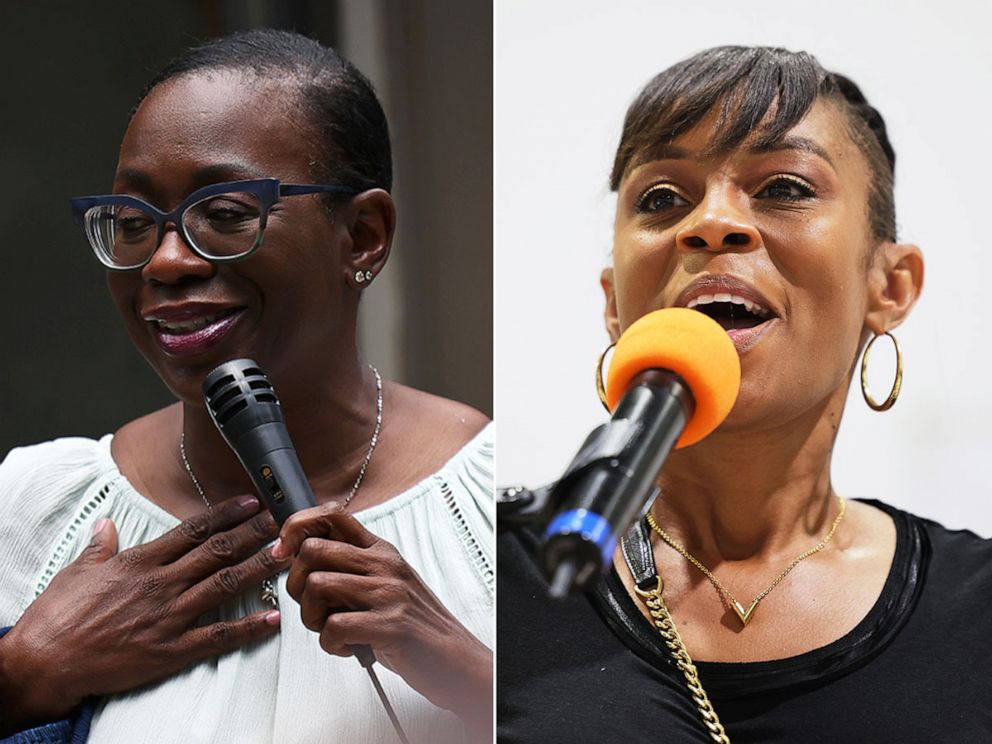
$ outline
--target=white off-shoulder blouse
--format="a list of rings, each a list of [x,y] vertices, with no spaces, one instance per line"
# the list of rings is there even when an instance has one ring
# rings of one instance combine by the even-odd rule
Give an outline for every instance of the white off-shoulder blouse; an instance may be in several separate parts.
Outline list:
[[[100,701],[88,740],[95,743],[158,742],[171,744],[224,743],[304,744],[322,742],[394,742],[396,736],[367,676],[356,659],[330,656],[320,648],[318,636],[302,626],[298,606],[285,590],[286,572],[278,576],[277,593],[283,617],[279,633],[259,644],[197,664],[162,682]],[[139,494],[120,472],[111,457],[111,435],[98,440],[69,438],[12,450],[0,466],[0,625],[12,625],[55,576],[87,546],[97,519],[108,517],[116,523],[121,549],[153,540],[178,524],[178,520]],[[384,503],[355,514],[371,532],[393,544],[453,615],[489,648],[493,645],[494,577],[493,446],[491,423],[432,476]],[[433,706],[395,674],[377,665],[377,673],[412,743],[463,741],[463,726],[453,714]],[[255,590],[221,607],[217,616],[231,620],[266,608]]]

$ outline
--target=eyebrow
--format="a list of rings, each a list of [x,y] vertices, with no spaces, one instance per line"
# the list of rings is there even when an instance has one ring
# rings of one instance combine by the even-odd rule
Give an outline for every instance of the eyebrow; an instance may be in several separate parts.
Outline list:
[[[118,171],[115,175],[115,182],[122,181],[134,186],[141,190],[149,190],[152,185],[151,178],[143,171],[131,169],[124,169]]]
[[[777,141],[751,148],[747,151],[757,154],[787,150],[797,150],[810,153],[819,157],[824,160],[834,168],[833,160],[825,149],[815,141],[806,137],[794,136],[787,136]]]
[[[826,150],[816,141],[806,137],[796,136],[786,136],[774,142],[748,147],[746,151],[750,154],[762,154],[787,150],[797,150],[815,155],[826,161],[831,167],[835,167],[832,159]],[[696,158],[698,154],[683,147],[668,143],[658,143],[646,149],[642,157],[638,158],[635,167],[656,160],[682,160]]]
[[[227,180],[240,180],[262,178],[268,175],[254,167],[245,163],[220,163],[211,165],[199,170],[195,174],[195,182],[206,185]]]
[[[245,163],[228,163],[212,164],[196,171],[193,178],[196,188],[230,180],[242,180],[268,177],[265,173]],[[132,187],[145,192],[152,192],[156,190],[156,184],[146,171],[135,169],[121,169],[116,175],[115,180],[126,182]]]

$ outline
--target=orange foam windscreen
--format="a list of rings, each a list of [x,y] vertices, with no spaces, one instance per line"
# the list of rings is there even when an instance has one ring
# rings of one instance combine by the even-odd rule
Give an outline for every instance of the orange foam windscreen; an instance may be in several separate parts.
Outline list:
[[[692,445],[708,435],[723,422],[735,403],[740,385],[740,361],[733,343],[724,329],[714,320],[698,311],[682,308],[670,308],[652,312],[635,321],[621,336],[617,343],[607,377],[606,390],[609,409],[614,410],[634,377],[649,369],[669,370],[679,375],[689,387],[695,401],[695,412],[676,444],[676,448]]]

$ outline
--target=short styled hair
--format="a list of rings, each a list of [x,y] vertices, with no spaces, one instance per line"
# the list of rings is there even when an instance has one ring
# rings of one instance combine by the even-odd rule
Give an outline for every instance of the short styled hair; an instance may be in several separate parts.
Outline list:
[[[865,156],[871,175],[868,209],[871,234],[877,242],[896,240],[895,206],[893,197],[895,156],[881,115],[867,100],[854,82],[840,74],[826,71],[812,55],[778,48],[726,46],[708,49],[670,67],[649,81],[628,109],[609,184],[615,192],[628,171],[651,158],[653,148],[665,145],[698,124],[705,116],[718,107],[716,130],[707,151],[714,154],[728,151],[750,138],[757,147],[776,143],[803,118],[819,97],[835,104],[846,118],[850,136]]]
[[[336,51],[297,33],[271,29],[259,29],[236,33],[192,47],[173,59],[144,89],[135,108],[159,85],[173,79],[202,72],[228,70],[266,78],[283,77],[296,86],[304,114],[316,137],[319,150],[315,178],[342,185],[356,192],[377,188],[390,190],[392,185],[392,164],[388,128],[384,112],[368,79]]]

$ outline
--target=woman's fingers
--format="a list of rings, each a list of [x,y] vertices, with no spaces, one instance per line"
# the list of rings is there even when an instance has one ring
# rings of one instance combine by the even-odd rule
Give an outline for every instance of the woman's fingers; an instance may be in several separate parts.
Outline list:
[[[266,511],[227,531],[215,533],[169,566],[169,570],[175,575],[183,577],[186,582],[186,586],[190,586],[228,567],[232,567],[258,551],[277,536],[278,528],[272,514]]]
[[[378,541],[377,536],[370,532],[353,516],[344,511],[339,504],[331,502],[296,513],[290,516],[281,529],[278,542],[273,548],[277,557],[296,555],[306,538],[315,537],[330,538],[344,541],[361,548],[369,548]]]
[[[38,712],[62,714],[84,698],[121,692],[158,680],[194,661],[236,649],[277,632],[279,615],[271,611],[204,627],[195,627],[198,616],[259,585],[286,565],[273,559],[269,550],[258,551],[279,532],[270,513],[259,514],[255,498],[221,503],[215,515],[201,515],[153,542],[118,552],[118,537],[113,521],[101,520],[90,541],[77,560],[56,575],[3,640],[18,649],[17,660],[23,666],[26,680],[42,680],[47,693],[36,706]],[[71,656],[75,662],[67,667],[63,661]]]
[[[320,646],[326,653],[339,656],[353,656],[355,646],[369,646],[374,648],[381,645],[387,632],[376,624],[369,622],[369,612],[337,612],[329,615],[324,622],[319,634]]]
[[[334,508],[330,513],[329,519],[337,533],[335,537],[362,548],[368,548],[375,544],[379,539],[376,535],[365,528],[360,521],[337,504],[331,504]]]
[[[307,538],[302,544],[292,564],[287,581],[287,590],[294,599],[300,601],[303,593],[307,576],[316,571],[333,571],[363,575],[372,574],[373,568],[374,556],[369,555],[370,551],[348,543],[333,540],[314,538]]]
[[[160,537],[146,544],[132,550],[140,550],[142,561],[146,560],[155,565],[164,565],[179,559],[206,541],[211,535],[231,529],[257,513],[259,509],[259,501],[254,495],[244,495],[224,500],[215,506],[212,511],[196,514]]]
[[[223,621],[189,630],[176,645],[176,654],[183,662],[176,668],[181,668],[191,662],[214,657],[236,650],[248,644],[262,640],[277,632],[281,618],[278,610],[269,610],[250,615],[236,620]]]
[[[288,565],[288,560],[277,561],[273,558],[269,549],[262,549],[247,559],[237,564],[225,567],[210,575],[183,593],[176,601],[178,607],[191,618],[195,618],[227,601],[231,600],[254,588],[259,588],[263,581],[276,575]]]
[[[301,616],[304,626],[315,632],[322,629],[329,614],[345,611],[368,610],[376,607],[378,596],[381,592],[381,585],[379,581],[371,577],[329,572],[313,572],[306,577],[304,588],[299,597]]]
[[[82,552],[75,561],[76,564],[82,565],[105,562],[111,558],[117,553],[118,541],[116,526],[110,519],[102,518],[96,523],[90,543]]]

